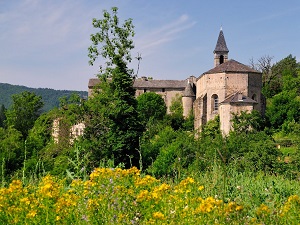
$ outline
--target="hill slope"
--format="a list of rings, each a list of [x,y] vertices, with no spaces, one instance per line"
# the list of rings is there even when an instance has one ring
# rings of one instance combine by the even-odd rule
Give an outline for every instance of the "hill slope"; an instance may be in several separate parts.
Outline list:
[[[0,107],[2,104],[7,108],[9,108],[12,103],[12,99],[11,96],[15,94],[18,94],[24,91],[27,91],[35,93],[37,95],[41,96],[44,103],[43,111],[48,111],[55,107],[59,107],[59,99],[64,96],[69,96],[73,93],[79,94],[82,98],[87,98],[88,94],[86,91],[79,91],[61,90],[57,90],[46,88],[30,88],[25,86],[13,85],[5,83],[0,83]]]

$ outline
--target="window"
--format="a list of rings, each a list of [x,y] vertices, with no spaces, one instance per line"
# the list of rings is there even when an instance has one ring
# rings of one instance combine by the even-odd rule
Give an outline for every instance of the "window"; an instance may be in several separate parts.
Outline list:
[[[222,55],[220,55],[220,64],[224,63],[224,56]]]
[[[256,94],[253,94],[252,99],[256,101],[257,101],[257,99]]]
[[[212,102],[211,100],[212,106],[212,112],[217,111],[218,111],[219,102],[218,97],[215,93],[214,96],[213,94],[211,98]]]
[[[162,92],[165,92],[165,88],[162,88]]]

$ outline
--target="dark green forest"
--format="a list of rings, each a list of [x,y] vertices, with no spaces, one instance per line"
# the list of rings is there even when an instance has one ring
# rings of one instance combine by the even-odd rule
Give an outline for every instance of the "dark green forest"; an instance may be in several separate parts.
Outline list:
[[[59,99],[62,97],[68,97],[72,95],[72,93],[75,93],[81,96],[81,98],[87,98],[87,92],[85,91],[79,91],[61,90],[57,90],[46,88],[32,88],[24,86],[8,84],[6,83],[0,83],[0,106],[4,105],[5,108],[9,108],[12,105],[13,101],[11,97],[11,96],[15,94],[19,94],[25,91],[33,92],[37,95],[41,96],[44,103],[43,109],[41,110],[45,112],[59,106]]]
[[[135,98],[135,91],[132,85],[135,78],[134,72],[128,66],[132,59],[130,53],[133,48],[132,38],[134,34],[132,20],[126,20],[121,25],[117,16],[117,9],[113,8],[111,13],[104,11],[102,20],[92,19],[96,33],[91,35],[91,45],[89,51],[90,64],[94,66],[99,56],[103,57],[106,63],[102,66],[98,76],[101,81],[92,98],[83,101],[79,94],[60,100],[59,107],[42,113],[43,98],[36,93],[24,92],[13,96],[10,108],[5,109],[1,108],[0,147],[0,173],[3,182],[16,177],[38,177],[48,173],[63,177],[67,176],[72,179],[85,178],[96,167],[130,167],[135,166],[145,173],[161,178],[179,179],[188,175],[211,171],[217,167],[223,168],[225,174],[230,170],[240,173],[262,173],[278,176],[283,176],[287,179],[300,179],[300,65],[294,56],[289,55],[277,62],[273,62],[271,56],[264,56],[256,61],[251,60],[251,66],[263,73],[263,93],[266,98],[266,113],[262,115],[255,111],[233,116],[233,129],[228,136],[223,136],[220,131],[218,117],[210,121],[199,130],[194,130],[192,112],[188,118],[183,118],[181,100],[175,99],[170,109],[171,113],[167,115],[165,103],[160,96],[154,93],[146,93]],[[84,134],[75,140],[69,133],[73,124],[85,123]],[[59,125],[57,141],[52,137],[53,121],[58,121]]]

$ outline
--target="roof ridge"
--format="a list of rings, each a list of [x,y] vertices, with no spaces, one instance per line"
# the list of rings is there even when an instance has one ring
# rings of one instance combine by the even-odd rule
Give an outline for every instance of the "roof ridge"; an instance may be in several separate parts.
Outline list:
[[[228,72],[232,72],[253,73],[262,73],[248,66],[233,59],[231,59],[203,73],[201,76],[204,74],[221,73]]]

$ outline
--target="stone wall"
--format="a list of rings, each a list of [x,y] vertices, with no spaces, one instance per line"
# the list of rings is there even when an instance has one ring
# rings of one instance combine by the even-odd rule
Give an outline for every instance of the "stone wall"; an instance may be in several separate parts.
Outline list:
[[[220,124],[220,128],[224,136],[228,135],[230,131],[232,128],[232,122],[231,122],[233,114],[240,114],[242,111],[249,112],[253,111],[253,105],[251,104],[232,104],[234,105],[228,104],[221,104],[219,108]]]

